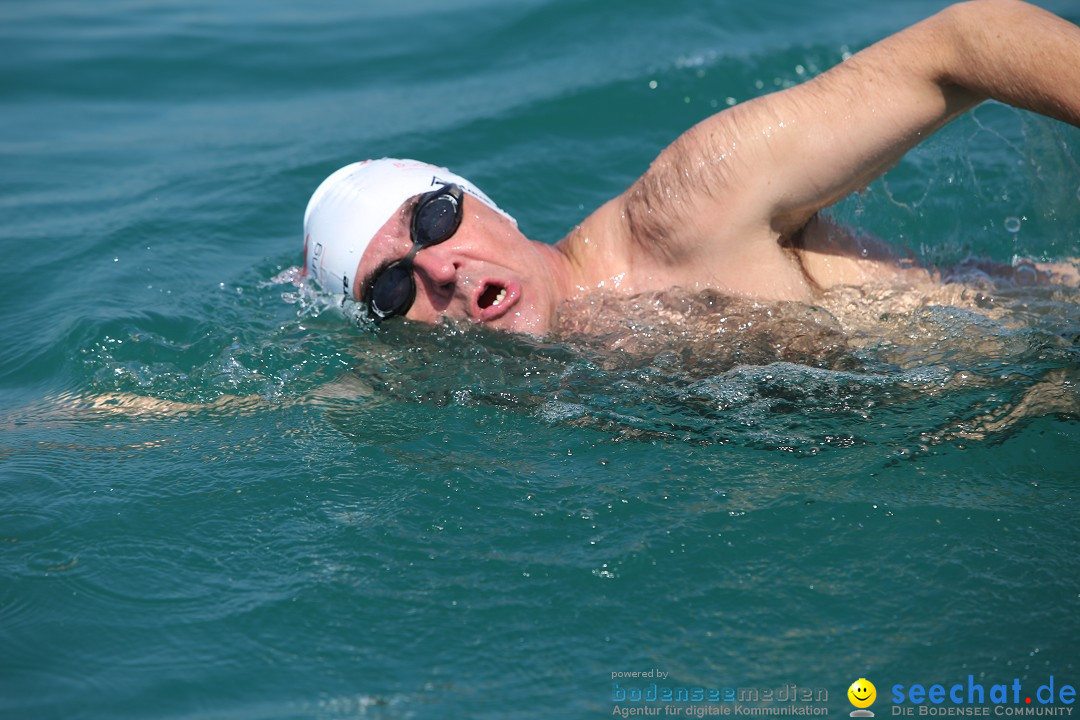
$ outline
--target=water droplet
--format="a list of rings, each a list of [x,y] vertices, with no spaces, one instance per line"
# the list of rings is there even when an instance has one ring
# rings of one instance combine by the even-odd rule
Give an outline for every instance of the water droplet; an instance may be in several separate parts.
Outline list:
[[[1006,230],[1011,233],[1018,233],[1022,225],[1020,219],[1014,216],[1010,216],[1005,219],[1004,224]]]
[[[658,86],[658,82],[655,80],[651,80],[648,84],[649,88],[652,89],[656,89]]]

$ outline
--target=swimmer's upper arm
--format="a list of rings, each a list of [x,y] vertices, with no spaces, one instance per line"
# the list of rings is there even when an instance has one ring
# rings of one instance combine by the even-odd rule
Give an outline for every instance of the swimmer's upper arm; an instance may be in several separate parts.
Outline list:
[[[1080,85],[1073,76],[1080,63],[1080,28],[1019,0],[977,0],[955,5],[868,48],[807,83],[736,106],[697,124],[664,150],[648,170],[620,199],[629,230],[639,241],[653,243],[676,256],[699,242],[716,241],[725,245],[776,239],[801,228],[813,214],[881,175],[908,150],[957,115],[989,96],[1080,125]]]
[[[952,22],[948,10],[873,45],[807,83],[753,102],[756,129],[760,138],[751,149],[760,173],[754,180],[765,206],[758,208],[772,229],[781,234],[800,227],[817,211],[862,188],[893,166],[906,152],[954,117],[981,101],[978,95],[946,81],[944,70],[953,64]]]

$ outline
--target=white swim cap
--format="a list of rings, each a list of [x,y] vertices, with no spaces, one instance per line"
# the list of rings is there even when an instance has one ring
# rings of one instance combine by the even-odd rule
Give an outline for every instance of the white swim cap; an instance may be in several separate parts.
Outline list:
[[[386,158],[353,163],[336,171],[323,181],[313,194],[306,208],[304,219],[305,248],[304,273],[313,277],[324,290],[353,296],[357,268],[366,249],[378,231],[408,199],[449,183],[455,184],[516,224],[514,220],[473,184],[444,168],[412,160]]]

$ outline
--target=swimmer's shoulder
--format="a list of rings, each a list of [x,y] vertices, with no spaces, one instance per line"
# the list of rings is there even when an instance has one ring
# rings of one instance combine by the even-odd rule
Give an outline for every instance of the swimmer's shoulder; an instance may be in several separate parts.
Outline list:
[[[716,222],[715,212],[696,217],[694,204],[660,198],[654,175],[646,183],[639,182],[595,211],[557,244],[581,276],[592,278],[588,288],[633,293],[668,290],[677,286],[687,290],[715,290],[729,294],[766,300],[810,301],[812,289],[791,252],[779,245],[775,234],[765,228],[750,229],[734,205],[728,222]]]

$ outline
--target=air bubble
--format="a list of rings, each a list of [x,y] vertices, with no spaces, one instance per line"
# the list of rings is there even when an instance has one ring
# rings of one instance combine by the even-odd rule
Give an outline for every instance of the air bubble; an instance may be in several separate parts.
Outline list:
[[[1013,215],[1005,219],[1004,224],[1006,230],[1011,233],[1017,233],[1021,228],[1021,220]]]

